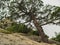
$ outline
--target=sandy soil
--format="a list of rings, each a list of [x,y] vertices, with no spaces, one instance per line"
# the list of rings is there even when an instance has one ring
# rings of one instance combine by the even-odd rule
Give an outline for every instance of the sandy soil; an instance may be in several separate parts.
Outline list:
[[[0,45],[54,45],[56,44],[51,44],[43,43],[39,43],[35,41],[28,39],[28,38],[17,33],[9,34],[0,33]]]

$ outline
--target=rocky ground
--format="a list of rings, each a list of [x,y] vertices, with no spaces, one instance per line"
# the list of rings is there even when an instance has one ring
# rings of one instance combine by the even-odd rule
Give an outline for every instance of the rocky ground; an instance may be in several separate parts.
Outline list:
[[[26,36],[22,36],[22,35],[18,33],[8,34],[0,33],[0,45],[56,45],[54,44],[49,44],[40,42],[42,43],[39,43],[37,42],[27,38]]]

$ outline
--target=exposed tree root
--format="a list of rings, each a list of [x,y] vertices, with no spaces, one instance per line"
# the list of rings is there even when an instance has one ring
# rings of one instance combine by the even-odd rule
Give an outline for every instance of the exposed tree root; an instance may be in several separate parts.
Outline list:
[[[44,43],[55,44],[60,45],[60,42],[52,40],[47,40],[49,41]]]

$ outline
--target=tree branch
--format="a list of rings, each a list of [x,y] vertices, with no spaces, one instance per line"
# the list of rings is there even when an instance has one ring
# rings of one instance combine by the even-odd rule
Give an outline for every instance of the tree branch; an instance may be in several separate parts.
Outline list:
[[[56,18],[57,19],[54,19],[50,21],[46,22],[48,23],[42,24],[40,25],[43,26],[51,23],[55,24],[54,21],[58,20],[59,19],[60,19],[60,18]]]

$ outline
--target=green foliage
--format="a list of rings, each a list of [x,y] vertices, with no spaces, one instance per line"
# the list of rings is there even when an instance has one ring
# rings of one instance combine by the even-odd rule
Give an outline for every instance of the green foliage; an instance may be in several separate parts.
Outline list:
[[[54,37],[51,39],[59,42],[60,42],[60,33],[56,34],[56,37]]]
[[[51,15],[52,17],[50,18],[55,18],[53,17],[58,18],[60,17],[60,7],[56,7],[55,10]]]
[[[14,24],[10,27],[7,28],[8,31],[12,32],[16,33],[14,32],[21,33],[19,32],[23,33],[27,33],[31,31],[29,28],[26,28],[28,27],[23,24],[15,24],[17,23]]]
[[[27,34],[30,35],[34,35],[39,36],[39,34],[37,30],[32,30]]]
[[[28,33],[31,35],[34,35],[39,36],[39,32],[37,30],[33,31],[35,30],[30,30],[32,31]],[[46,34],[45,36],[48,38],[49,38]]]
[[[32,30],[31,33],[32,35],[36,35],[39,36],[39,34],[37,30],[35,31]]]
[[[13,23],[12,26],[6,28],[8,29],[5,29],[12,33],[17,33],[15,32],[20,33],[25,33],[31,35],[35,35],[39,36],[39,34],[37,30],[35,31],[30,28],[26,28],[28,27],[26,26],[25,25],[20,23],[21,24]]]

